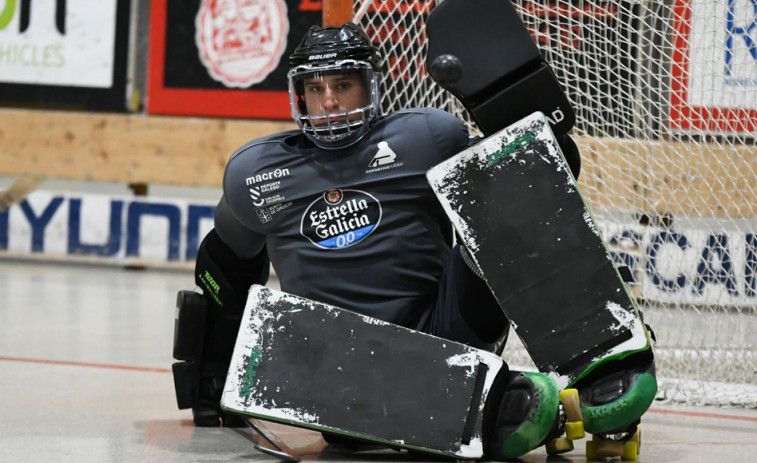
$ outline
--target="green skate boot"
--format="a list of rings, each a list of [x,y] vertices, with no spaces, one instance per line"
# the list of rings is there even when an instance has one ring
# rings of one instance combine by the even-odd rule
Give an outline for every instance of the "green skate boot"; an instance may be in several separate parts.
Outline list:
[[[613,457],[620,457],[624,460],[635,461],[639,453],[640,443],[640,418],[652,404],[657,391],[654,363],[651,352],[647,351],[621,360],[613,361],[595,368],[591,373],[577,381],[574,385],[580,392],[581,409],[585,430],[593,435],[593,440],[587,442],[587,458],[591,460]]]
[[[564,422],[561,412],[560,401],[560,393],[554,379],[540,373],[510,371],[498,376],[493,385],[484,412],[484,432],[485,458],[496,460],[506,460],[519,457],[534,449],[551,441],[562,434]]]

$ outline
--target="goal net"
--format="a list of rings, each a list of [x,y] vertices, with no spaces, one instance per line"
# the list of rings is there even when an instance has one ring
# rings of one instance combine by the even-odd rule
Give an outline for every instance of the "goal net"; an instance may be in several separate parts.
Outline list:
[[[651,1],[517,0],[513,3],[576,110],[577,122],[572,134],[580,149],[583,163],[579,184],[618,263],[629,266],[636,280],[630,289],[656,334],[657,369],[660,380],[659,399],[694,404],[757,406],[757,143],[757,0],[663,0]],[[433,0],[354,0],[352,12],[383,53],[387,72],[381,105],[385,112],[412,106],[434,106],[456,114],[476,130],[460,103],[431,81],[425,68],[425,18],[437,2]],[[510,345],[504,356],[513,364],[530,361],[522,350]]]

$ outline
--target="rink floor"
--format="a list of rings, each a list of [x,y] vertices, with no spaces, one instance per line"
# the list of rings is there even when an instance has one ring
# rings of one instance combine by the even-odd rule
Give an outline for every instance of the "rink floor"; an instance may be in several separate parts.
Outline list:
[[[131,270],[115,267],[26,262],[0,259],[0,462],[144,462],[277,461],[254,450],[249,430],[193,428],[190,412],[177,410],[170,371],[175,297],[177,290],[193,288],[191,271]],[[654,404],[643,420],[640,462],[754,461],[757,450],[757,409],[699,408]],[[276,427],[282,438],[295,449],[307,454],[307,459],[327,461],[431,461],[432,458],[387,450],[348,454],[326,446],[317,433],[286,427]],[[586,461],[582,444],[571,453],[558,457],[548,457],[542,448],[521,458],[527,462]]]

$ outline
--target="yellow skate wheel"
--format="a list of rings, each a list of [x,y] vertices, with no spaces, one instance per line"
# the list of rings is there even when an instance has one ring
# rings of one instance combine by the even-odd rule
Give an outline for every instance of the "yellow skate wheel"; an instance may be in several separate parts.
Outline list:
[[[577,422],[567,422],[565,425],[566,438],[570,440],[576,440],[581,439],[585,437],[585,432],[582,420]]]
[[[623,443],[622,456],[622,460],[627,461],[637,461],[639,452],[639,447],[637,442],[631,440]]]
[[[600,459],[596,453],[595,442],[591,441],[587,441],[586,444],[586,456],[587,460],[596,460]]]
[[[582,422],[583,420],[582,413],[580,407],[580,400],[577,389],[565,389],[560,392],[560,400],[563,404],[569,422]]]
[[[631,441],[636,443],[637,445],[637,454],[640,454],[641,442],[641,430],[640,426],[639,426],[634,434],[631,439]]]
[[[616,457],[623,457],[624,453],[624,447],[623,442],[594,436],[593,440],[588,442],[586,451],[588,459],[600,459]]]
[[[572,441],[566,438],[560,438],[554,439],[546,444],[546,450],[548,455],[551,455],[565,453],[573,450],[574,446]]]

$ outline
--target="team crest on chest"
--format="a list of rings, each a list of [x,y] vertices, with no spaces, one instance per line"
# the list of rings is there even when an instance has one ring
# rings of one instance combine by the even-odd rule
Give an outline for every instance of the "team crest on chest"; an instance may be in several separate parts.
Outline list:
[[[332,204],[337,204],[341,201],[342,197],[342,194],[340,190],[331,190],[326,192],[324,196],[327,203]]]
[[[308,206],[303,216],[301,224],[301,234],[317,247],[325,249],[340,249],[354,245],[368,237],[379,225],[382,214],[382,209],[378,200],[368,193],[357,190],[344,190],[334,189],[327,191]]]

